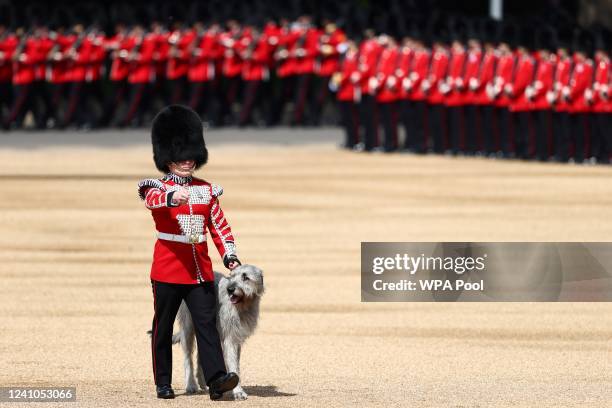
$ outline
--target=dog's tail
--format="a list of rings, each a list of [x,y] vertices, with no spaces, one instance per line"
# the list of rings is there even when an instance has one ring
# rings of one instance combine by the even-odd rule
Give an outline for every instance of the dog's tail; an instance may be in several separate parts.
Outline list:
[[[176,344],[180,343],[180,334],[173,334],[172,339],[172,344]],[[152,337],[152,330],[150,330],[146,333],[150,336],[148,337]]]

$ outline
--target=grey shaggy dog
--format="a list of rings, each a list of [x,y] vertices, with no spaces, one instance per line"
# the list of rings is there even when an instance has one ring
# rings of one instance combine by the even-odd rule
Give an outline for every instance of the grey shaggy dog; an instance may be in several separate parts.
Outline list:
[[[228,372],[234,372],[240,375],[240,358],[241,348],[244,343],[253,333],[258,323],[260,299],[264,292],[263,271],[254,266],[245,264],[234,269],[228,277],[215,271],[215,286],[217,290],[217,325],[223,350],[224,358]],[[180,343],[184,353],[184,362],[186,389],[186,393],[195,393],[198,389],[194,375],[192,354],[194,350],[195,333],[191,316],[186,305],[183,301],[177,314],[179,326],[179,332],[173,335],[173,344]],[[239,383],[232,391],[235,400],[245,400],[248,396]],[[196,376],[197,382],[202,390],[207,390],[201,366],[198,362]]]

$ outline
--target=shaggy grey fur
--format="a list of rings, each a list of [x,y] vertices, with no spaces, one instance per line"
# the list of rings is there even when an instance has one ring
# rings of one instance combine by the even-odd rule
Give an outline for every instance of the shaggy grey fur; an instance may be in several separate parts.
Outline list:
[[[215,285],[217,289],[217,326],[221,341],[227,372],[234,372],[240,375],[240,356],[241,348],[248,337],[252,335],[258,323],[260,299],[264,292],[263,273],[260,269],[252,265],[245,264],[234,269],[228,277],[215,271]],[[198,388],[194,377],[192,356],[195,337],[192,319],[186,304],[182,302],[177,315],[179,326],[179,332],[173,335],[173,343],[180,343],[184,352],[184,363],[187,393],[196,393]],[[232,391],[234,399],[243,400],[248,396],[239,383]],[[198,362],[196,377],[201,389],[206,391],[206,386],[200,364]]]

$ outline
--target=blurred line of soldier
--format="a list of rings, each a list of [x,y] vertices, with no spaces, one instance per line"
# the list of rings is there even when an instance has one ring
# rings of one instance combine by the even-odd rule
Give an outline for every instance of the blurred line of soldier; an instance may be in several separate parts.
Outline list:
[[[213,127],[226,124],[249,125],[274,125],[282,122],[298,125],[320,125],[324,106],[334,105],[328,85],[331,76],[338,69],[339,45],[345,43],[346,35],[330,20],[325,20],[321,28],[314,27],[309,16],[302,16],[294,21],[282,20],[278,23],[254,18],[243,25],[232,19],[223,26],[217,23],[204,24],[198,21],[188,25],[175,20],[170,30],[157,21],[148,22],[147,15],[139,15],[131,25],[119,22],[113,35],[107,36],[94,24],[86,26],[59,21],[51,26],[36,23],[29,31],[19,28],[11,32],[6,21],[0,21],[0,107],[4,129],[21,128],[27,113],[31,111],[36,128],[60,127],[143,126],[155,110],[154,104],[184,103],[198,111]]]
[[[417,20],[399,45],[393,37],[368,31],[362,42],[347,41],[338,72],[334,74],[330,85],[337,93],[342,122],[346,131],[346,147],[365,151],[382,150],[387,152],[403,150],[419,153],[431,152],[527,159],[609,163],[612,150],[612,115],[610,57],[612,34],[601,26],[588,31],[572,27],[554,29],[550,27],[503,23],[487,20],[452,19],[425,23]],[[400,139],[400,128],[405,131]]]

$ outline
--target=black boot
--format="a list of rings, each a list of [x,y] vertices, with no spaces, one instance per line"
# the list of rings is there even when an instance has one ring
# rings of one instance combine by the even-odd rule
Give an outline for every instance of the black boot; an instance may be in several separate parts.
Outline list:
[[[215,400],[220,399],[223,395],[224,392],[231,390],[237,386],[239,382],[239,378],[236,373],[230,372],[212,381],[209,385],[208,383],[210,399]]]
[[[157,386],[157,398],[164,399],[174,399],[175,395],[173,390],[170,385],[160,385],[162,386]]]

